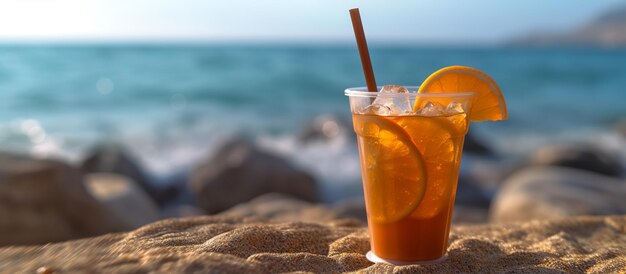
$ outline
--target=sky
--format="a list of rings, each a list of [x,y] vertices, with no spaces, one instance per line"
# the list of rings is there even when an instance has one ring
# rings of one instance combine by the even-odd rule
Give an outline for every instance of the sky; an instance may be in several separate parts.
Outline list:
[[[525,0],[439,0],[435,1],[401,0],[384,1],[380,0],[265,0],[261,1],[249,0],[0,0],[0,41],[44,41],[48,42],[85,41],[174,41],[281,41],[322,42],[345,41],[354,39],[347,9],[359,6],[368,41],[409,41],[432,43],[496,43],[535,31],[572,29],[590,20],[596,15],[615,7],[626,5],[626,0]]]

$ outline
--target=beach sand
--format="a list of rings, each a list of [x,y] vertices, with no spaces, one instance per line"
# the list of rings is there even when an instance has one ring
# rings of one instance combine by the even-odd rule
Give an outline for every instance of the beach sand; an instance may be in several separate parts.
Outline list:
[[[563,271],[570,273],[626,273],[626,215],[616,216],[575,217],[549,221],[535,221],[513,224],[458,226],[452,228],[448,258],[442,263],[436,265],[395,267],[384,263],[372,264],[363,256],[369,249],[367,229],[361,222],[345,219],[321,223],[276,223],[256,218],[243,218],[219,216],[209,216],[173,219],[156,222],[127,233],[108,234],[104,236],[38,246],[8,247],[0,249],[0,270],[4,273],[121,273],[206,273],[210,272],[243,273],[267,273],[303,271],[308,272],[347,272],[360,271],[376,273],[385,272],[412,273],[504,272],[525,273],[559,273]]]

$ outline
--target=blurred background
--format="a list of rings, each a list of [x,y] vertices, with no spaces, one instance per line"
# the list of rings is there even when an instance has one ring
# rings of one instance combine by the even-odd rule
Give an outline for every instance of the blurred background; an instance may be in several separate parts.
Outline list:
[[[419,85],[429,74],[446,65],[472,65],[492,76],[501,87],[509,109],[510,121],[473,124],[464,156],[454,221],[463,222],[511,221],[571,214],[613,214],[626,212],[626,204],[618,197],[626,193],[623,176],[626,153],[626,0],[512,1],[480,0],[469,3],[458,1],[268,1],[236,0],[229,1],[169,0],[146,1],[3,0],[0,11],[0,191],[0,215],[9,216],[0,222],[0,235],[13,235],[8,239],[0,239],[0,244],[22,244],[61,240],[132,228],[160,218],[229,212],[289,219],[290,215],[269,204],[282,199],[301,205],[302,201],[264,193],[279,192],[307,201],[326,204],[306,211],[316,217],[325,214],[363,218],[360,170],[345,88],[365,85],[347,9],[359,6],[378,84]],[[564,195],[562,200],[592,203],[581,212],[566,203],[562,211],[553,196],[545,196],[546,207],[533,211],[527,208],[539,199],[534,191]],[[507,195],[525,195],[529,203],[516,206],[501,202],[514,199]],[[528,190],[547,180],[554,189]],[[257,197],[254,206],[231,208]],[[521,207],[530,216],[516,216]],[[545,169],[545,165],[570,167]]]

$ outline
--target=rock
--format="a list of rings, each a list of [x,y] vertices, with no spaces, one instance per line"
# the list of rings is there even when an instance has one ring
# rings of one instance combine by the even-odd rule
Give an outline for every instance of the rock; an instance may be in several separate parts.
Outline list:
[[[162,205],[162,210],[169,210],[174,208],[179,205],[185,205],[192,206],[205,214],[204,210],[200,209],[193,205],[194,203],[194,199],[187,186],[189,178],[191,172],[191,168],[186,168],[177,171],[173,173],[160,178],[160,185],[168,186],[167,191],[168,189],[171,193],[170,197],[166,204]]]
[[[534,219],[543,219],[579,215],[597,215],[620,214],[626,213],[626,204],[623,199],[626,195],[626,181],[613,178],[586,171],[559,167],[535,167],[523,170],[516,173],[503,183],[502,187],[496,195],[491,207],[490,218],[491,222],[501,222],[524,221]]]
[[[260,195],[273,192],[288,194],[306,201],[314,201],[318,200],[317,184],[311,175],[292,166],[285,160],[277,156],[261,150],[247,142],[239,140],[234,140],[221,147],[213,157],[199,166],[192,172],[188,185],[189,190],[195,198],[199,206],[209,213],[217,213],[243,202],[246,202]]]
[[[337,215],[330,209],[325,206],[314,204],[291,197],[287,195],[276,193],[270,193],[258,197],[246,203],[240,204],[220,214],[224,216],[243,217],[258,217],[276,222],[326,222],[336,219]]]
[[[0,248],[0,260],[5,273],[35,273],[38,268],[52,269],[61,273],[274,273],[297,272],[332,273],[348,272],[379,273],[543,273],[626,273],[626,216],[596,217],[578,217],[555,221],[537,221],[512,225],[486,225],[452,226],[447,259],[438,264],[403,266],[394,267],[384,263],[372,264],[363,256],[369,249],[367,230],[361,222],[335,221],[328,223],[270,223],[257,219],[246,219],[218,216],[173,219],[157,222],[128,233],[110,234],[100,237],[41,246]]]
[[[552,145],[541,148],[536,151],[532,157],[531,164],[538,165],[549,165],[569,167],[591,171],[611,176],[619,176],[622,171],[622,166],[618,157],[597,147],[581,144],[569,144],[567,145]]]
[[[88,192],[119,217],[126,224],[130,227],[135,228],[158,220],[160,216],[159,208],[149,196],[133,182],[128,178],[121,175],[104,173],[93,173],[86,176],[86,184]]]
[[[123,147],[115,145],[99,145],[93,149],[84,159],[81,168],[84,173],[113,173],[123,175],[129,178],[140,186],[157,204],[162,205],[177,194],[175,188],[159,189],[155,185],[137,162]]]
[[[349,198],[338,202],[333,205],[332,209],[339,218],[350,218],[358,220],[364,223],[367,223],[367,214],[366,209],[365,202],[364,198]]]
[[[465,136],[463,150],[464,153],[473,153],[479,155],[487,156],[491,156],[495,154],[494,153],[492,149],[480,141],[479,137],[478,139],[471,131]]]
[[[353,137],[354,133],[351,124],[345,122],[331,115],[324,115],[317,117],[303,127],[297,135],[297,139],[302,143],[305,143],[317,141],[326,141],[343,135],[349,137]],[[356,142],[356,137],[350,139]]]
[[[469,176],[461,176],[458,181],[455,201],[455,205],[459,205],[475,207],[488,208],[490,204],[490,199],[487,194],[487,190],[482,187],[480,183],[474,181],[474,179]]]
[[[179,205],[175,205],[166,207],[163,211],[161,215],[161,219],[174,218],[189,217],[206,215],[206,212],[199,208],[192,205],[183,204]]]
[[[489,212],[488,208],[478,207],[459,205],[455,205],[453,214],[452,219],[452,224],[470,224],[487,223],[489,220]]]
[[[82,174],[77,170],[64,163],[53,160],[39,160],[17,155],[2,153],[0,157],[0,217],[0,245],[18,245],[37,244],[69,240],[130,229],[106,208],[101,205],[88,193],[83,184]]]
[[[467,183],[471,184],[472,192],[477,188],[481,190],[478,196],[473,197],[479,197],[476,202],[484,203],[485,199],[491,201],[495,192],[504,180],[513,173],[519,170],[528,166],[527,160],[518,158],[508,157],[503,158],[497,157],[485,157],[474,154],[463,154],[461,164],[459,178],[459,185]],[[457,190],[457,195],[463,195],[460,190]],[[474,203],[475,201],[469,202]]]

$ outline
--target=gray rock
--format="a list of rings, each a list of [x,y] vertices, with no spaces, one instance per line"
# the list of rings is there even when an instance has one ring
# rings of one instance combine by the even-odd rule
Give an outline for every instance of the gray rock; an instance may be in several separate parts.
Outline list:
[[[490,204],[490,198],[487,194],[487,190],[482,188],[484,187],[470,176],[461,176],[458,181],[455,201],[455,205],[472,206],[470,207],[488,208]]]
[[[488,208],[478,207],[459,205],[455,205],[452,218],[452,222],[455,224],[478,224],[487,223],[489,220],[489,212]]]
[[[489,156],[494,155],[494,151],[489,147],[485,144],[481,142],[479,138],[478,138],[470,131],[465,137],[464,141],[463,152],[466,153],[473,153],[478,155]]]
[[[348,123],[331,115],[324,115],[317,117],[302,128],[297,135],[297,138],[300,142],[305,143],[317,141],[326,141],[344,135],[348,137],[354,137],[349,140],[356,141],[356,137],[351,135],[355,135],[350,123]]]
[[[526,221],[533,219],[543,219],[568,216],[583,215],[597,215],[620,214],[626,213],[626,204],[623,199],[626,195],[626,181],[581,170],[559,167],[533,167],[517,172],[505,181],[492,203],[490,211],[490,221],[495,222]]]
[[[314,201],[318,200],[317,184],[311,175],[292,166],[285,160],[277,156],[261,150],[247,142],[239,140],[234,140],[224,145],[207,161],[198,166],[192,173],[188,183],[188,187],[199,206],[209,213],[217,213],[243,202],[246,202],[260,195],[273,192],[288,194],[306,201]]]
[[[367,224],[367,214],[366,209],[365,202],[364,198],[349,198],[338,202],[332,206],[332,208],[336,215],[340,218],[350,218],[359,220]]]
[[[622,166],[619,158],[615,155],[595,146],[583,144],[561,144],[559,145],[548,145],[537,150],[531,158],[531,164],[536,165],[548,165],[569,167],[591,171],[610,176],[619,176],[622,171]]]
[[[174,188],[163,189],[157,188],[143,169],[129,152],[119,145],[103,144],[94,148],[85,158],[81,167],[84,173],[113,173],[123,175],[129,178],[145,191],[157,204],[162,205],[177,194]]]
[[[74,239],[130,229],[111,212],[101,205],[88,193],[83,184],[83,177],[79,171],[64,163],[52,160],[39,160],[17,155],[2,153],[0,157],[0,217],[0,245],[16,245],[39,244]]]
[[[201,209],[191,205],[183,204],[175,205],[166,207],[163,211],[161,215],[163,219],[174,218],[189,217],[206,215],[206,213]]]
[[[130,179],[121,175],[106,173],[93,173],[86,176],[86,182],[87,190],[99,201],[118,216],[122,221],[130,227],[135,228],[158,220],[160,216],[159,208],[149,196]]]

